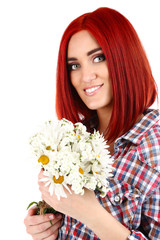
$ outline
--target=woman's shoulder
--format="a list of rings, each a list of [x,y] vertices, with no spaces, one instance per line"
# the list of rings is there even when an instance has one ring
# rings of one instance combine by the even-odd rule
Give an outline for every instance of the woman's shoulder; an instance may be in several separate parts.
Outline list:
[[[135,124],[127,133],[123,135],[120,139],[123,143],[128,142],[126,143],[130,142],[132,148],[136,151],[139,156],[139,160],[147,164],[153,168],[154,168],[160,172],[160,126],[159,124],[160,114],[159,110],[152,109],[148,109],[143,113],[143,117],[140,120],[140,121]]]
[[[140,139],[139,144],[137,147],[138,152],[140,156],[140,159],[146,163],[160,172],[160,132],[159,117],[160,115],[158,110],[148,110],[143,119],[143,123],[142,125],[144,129],[143,134],[140,136],[139,141]]]
[[[160,126],[159,122],[160,118],[160,114],[159,110],[154,110],[150,109],[144,113],[144,116],[137,125],[137,129],[139,129],[139,135],[138,137],[140,145],[145,145],[143,144],[148,143],[146,146],[146,147],[151,146],[156,144],[157,146],[160,145]]]

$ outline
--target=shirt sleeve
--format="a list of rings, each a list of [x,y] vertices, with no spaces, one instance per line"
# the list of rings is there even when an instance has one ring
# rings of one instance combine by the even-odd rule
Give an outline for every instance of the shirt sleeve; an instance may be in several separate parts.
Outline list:
[[[128,240],[137,240],[135,239],[140,240],[147,240],[149,239],[145,237],[141,232],[132,230],[131,234],[129,235]]]
[[[152,240],[156,240],[160,239],[160,186],[157,187],[157,188],[145,202],[144,202],[142,210],[141,227],[142,230],[143,228],[143,233],[139,231],[135,230],[132,230],[130,236],[129,234],[128,240],[144,240],[148,239]]]

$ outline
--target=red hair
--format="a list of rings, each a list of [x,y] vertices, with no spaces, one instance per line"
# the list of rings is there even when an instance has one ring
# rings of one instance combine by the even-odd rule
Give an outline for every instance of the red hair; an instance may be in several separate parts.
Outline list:
[[[71,83],[67,67],[67,53],[68,43],[72,35],[82,30],[88,30],[95,38],[101,47],[106,58],[113,91],[113,108],[111,118],[107,129],[106,130],[106,135],[108,140],[114,140],[119,136],[128,131],[135,123],[140,114],[141,114],[153,104],[157,96],[156,86],[147,57],[137,34],[130,22],[120,13],[110,8],[100,8],[92,12],[85,14],[72,21],[65,31],[60,44],[57,69],[57,81],[56,104],[56,110],[58,119],[65,118],[73,122],[73,123],[91,118],[96,115],[96,111],[88,109],[82,101],[73,87]]]

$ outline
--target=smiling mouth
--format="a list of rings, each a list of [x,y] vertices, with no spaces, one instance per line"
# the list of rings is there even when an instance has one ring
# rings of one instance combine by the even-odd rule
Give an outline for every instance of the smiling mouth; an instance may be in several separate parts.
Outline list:
[[[105,84],[101,84],[101,85],[89,88],[83,90],[85,91],[86,95],[90,96],[98,92],[98,90]]]

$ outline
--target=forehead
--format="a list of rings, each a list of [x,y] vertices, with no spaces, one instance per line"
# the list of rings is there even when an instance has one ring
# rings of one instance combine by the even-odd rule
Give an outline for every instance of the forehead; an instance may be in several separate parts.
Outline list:
[[[71,57],[75,55],[81,54],[83,52],[87,52],[92,50],[92,49],[100,47],[99,43],[97,41],[93,35],[89,32],[87,30],[83,30],[74,34],[71,38],[68,45],[68,57]]]

